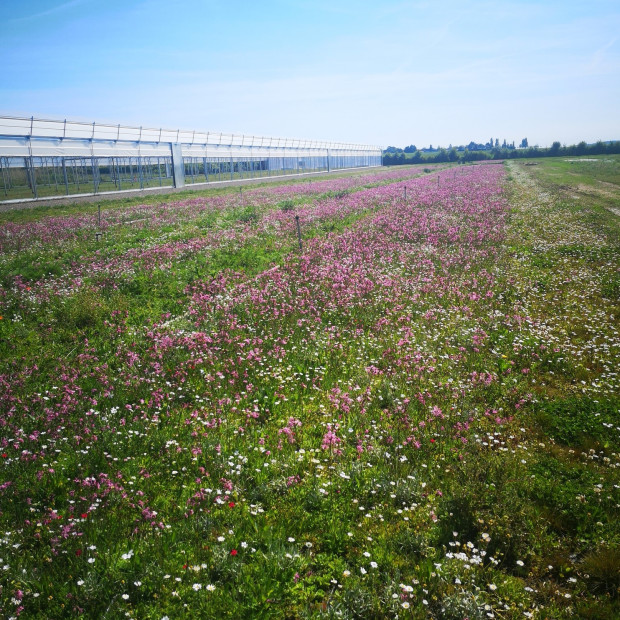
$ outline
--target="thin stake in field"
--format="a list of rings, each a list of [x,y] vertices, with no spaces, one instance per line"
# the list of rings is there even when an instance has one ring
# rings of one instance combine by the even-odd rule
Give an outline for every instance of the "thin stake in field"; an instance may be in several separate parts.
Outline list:
[[[95,238],[96,242],[100,242],[102,238],[101,225],[101,207],[102,206],[98,205],[98,212],[97,219],[98,229],[99,229],[95,234]]]

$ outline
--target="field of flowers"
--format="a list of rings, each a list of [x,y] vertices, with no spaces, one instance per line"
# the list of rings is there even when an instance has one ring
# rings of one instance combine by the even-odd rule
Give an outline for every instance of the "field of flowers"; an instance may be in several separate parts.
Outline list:
[[[518,163],[422,169],[415,168],[231,191],[137,206],[105,205],[99,223],[92,205],[65,215],[1,214],[0,228],[0,616],[11,618],[504,618],[616,618],[620,612],[620,440],[620,249],[618,215],[563,196]],[[296,216],[302,232],[302,251],[297,246]]]

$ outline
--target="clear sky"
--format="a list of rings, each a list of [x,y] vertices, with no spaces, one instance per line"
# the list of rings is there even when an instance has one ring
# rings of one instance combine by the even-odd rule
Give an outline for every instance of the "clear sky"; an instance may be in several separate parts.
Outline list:
[[[208,130],[401,146],[446,146],[496,138],[545,146],[556,140],[568,144],[620,138],[620,0],[375,0],[178,0],[0,0],[0,114],[120,123],[140,126]]]

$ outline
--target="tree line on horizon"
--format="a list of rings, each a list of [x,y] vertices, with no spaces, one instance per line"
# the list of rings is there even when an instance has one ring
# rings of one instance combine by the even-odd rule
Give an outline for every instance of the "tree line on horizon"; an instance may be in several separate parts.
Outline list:
[[[553,142],[552,147],[542,148],[535,146],[529,147],[527,138],[523,138],[518,149],[512,144],[503,143],[500,147],[498,139],[484,144],[471,143],[465,147],[453,147],[433,149],[432,145],[428,148],[418,149],[414,144],[401,149],[389,145],[383,152],[383,166],[423,163],[468,162],[473,161],[526,158],[615,154],[620,153],[620,141],[597,142],[593,144],[588,144],[584,141],[574,145],[563,145],[558,141]]]

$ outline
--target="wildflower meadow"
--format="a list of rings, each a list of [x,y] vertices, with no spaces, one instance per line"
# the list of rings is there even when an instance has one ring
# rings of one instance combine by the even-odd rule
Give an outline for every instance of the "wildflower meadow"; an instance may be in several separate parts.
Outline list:
[[[620,239],[618,179],[606,176],[605,194],[555,183],[549,159],[532,168],[518,162],[387,170],[126,202],[0,213],[0,616],[8,618],[604,618],[620,615],[620,416]]]

